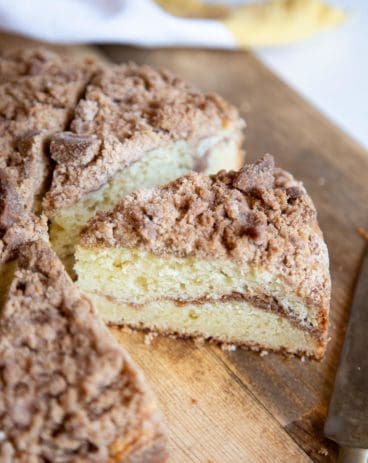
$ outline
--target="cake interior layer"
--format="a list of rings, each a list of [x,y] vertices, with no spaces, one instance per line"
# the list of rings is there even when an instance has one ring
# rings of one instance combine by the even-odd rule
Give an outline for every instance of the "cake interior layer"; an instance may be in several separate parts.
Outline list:
[[[240,136],[236,130],[223,129],[218,135],[207,138],[195,143],[182,140],[146,153],[141,160],[124,169],[113,177],[113,179],[97,191],[87,195],[75,205],[59,209],[52,218],[50,229],[50,241],[55,251],[70,271],[73,264],[74,247],[78,240],[81,229],[97,211],[111,209],[127,194],[138,188],[150,188],[167,182],[186,174],[192,170],[199,170],[208,173],[214,173],[222,169],[239,169],[241,157],[239,148]]]
[[[297,327],[288,319],[278,314],[260,309],[245,301],[229,301],[225,302],[211,301],[199,304],[193,303],[182,304],[178,305],[174,301],[162,300],[148,303],[143,306],[134,306],[133,304],[117,302],[100,295],[90,293],[89,297],[93,300],[100,314],[106,322],[114,324],[122,324],[139,329],[144,328],[156,332],[167,334],[177,334],[181,336],[199,337],[216,341],[222,343],[228,343],[261,350],[280,351],[301,355],[306,355],[318,359],[322,357],[324,350],[324,341],[315,337],[310,333]]]
[[[88,292],[93,291],[111,298],[122,303],[145,304],[161,300],[178,301],[192,301],[196,299],[220,299],[227,295],[237,294],[244,295],[247,299],[254,298],[273,300],[281,309],[283,313],[293,318],[304,328],[319,330],[318,308],[311,306],[307,306],[304,300],[278,275],[269,273],[265,269],[243,265],[229,259],[215,259],[209,260],[192,257],[181,258],[173,256],[160,257],[141,249],[115,248],[89,248],[77,245],[75,270],[78,276],[78,284],[83,291]]]

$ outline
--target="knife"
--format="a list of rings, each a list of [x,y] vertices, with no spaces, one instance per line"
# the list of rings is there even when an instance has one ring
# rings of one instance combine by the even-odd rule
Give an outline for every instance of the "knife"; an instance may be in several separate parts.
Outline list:
[[[366,246],[359,278],[355,291],[354,297],[339,366],[337,371],[334,388],[324,429],[325,435],[339,444],[340,448],[338,463],[368,463],[368,246]]]

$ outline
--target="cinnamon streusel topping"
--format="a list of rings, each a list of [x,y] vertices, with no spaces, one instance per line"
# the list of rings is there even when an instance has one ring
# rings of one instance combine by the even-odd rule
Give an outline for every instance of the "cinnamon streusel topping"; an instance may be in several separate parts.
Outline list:
[[[53,52],[42,49],[34,49],[30,50],[16,50],[0,54],[0,135],[3,143],[4,136],[7,140],[23,136],[32,131],[43,130],[65,130],[76,104],[84,90],[87,83],[95,69],[95,65],[90,61],[76,61],[66,56],[61,56]],[[4,150],[2,150],[0,157],[4,157]]]
[[[48,242],[48,229],[46,216],[42,215],[38,217],[31,213],[28,214],[20,215],[17,219],[10,222],[7,222],[5,228],[0,222],[0,265],[16,257],[19,248],[26,243],[41,239]],[[3,220],[4,214],[3,215],[4,208],[9,208],[9,205],[5,205],[0,199],[0,221]]]

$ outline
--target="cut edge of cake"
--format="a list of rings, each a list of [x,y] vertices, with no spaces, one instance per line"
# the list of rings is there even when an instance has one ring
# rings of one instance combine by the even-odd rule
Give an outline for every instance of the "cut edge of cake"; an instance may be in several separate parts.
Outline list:
[[[210,177],[193,173],[159,188],[134,192],[119,203],[113,211],[97,214],[84,229],[76,255],[76,272],[81,290],[91,295],[105,321],[182,336],[197,336],[223,343],[249,347],[254,349],[278,351],[321,359],[326,349],[330,291],[330,282],[328,252],[318,225],[315,208],[303,185],[286,172],[274,166],[273,158],[269,154],[257,163],[244,166],[239,172],[221,172]]]

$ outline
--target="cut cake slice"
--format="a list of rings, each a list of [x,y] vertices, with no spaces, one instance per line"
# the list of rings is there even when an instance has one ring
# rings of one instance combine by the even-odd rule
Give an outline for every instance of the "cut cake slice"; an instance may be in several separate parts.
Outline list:
[[[39,463],[43,462],[84,463],[157,463],[166,461],[165,440],[153,397],[141,373],[137,370],[127,353],[123,351],[95,312],[91,302],[85,297],[81,296],[48,244],[42,241],[24,244],[19,252],[18,267],[14,274],[1,315],[0,330],[0,460],[5,463]]]
[[[76,254],[76,269],[79,287],[91,296],[105,321],[185,337],[199,337],[223,343],[248,347],[257,350],[275,351],[308,356],[320,359],[325,352],[330,298],[330,284],[328,252],[318,225],[315,208],[303,185],[286,172],[274,166],[273,158],[267,155],[255,164],[247,165],[239,171],[222,172],[210,177],[194,173],[178,179],[159,188],[134,192],[119,203],[113,211],[97,214],[84,229]]]
[[[223,168],[240,168],[244,159],[240,147],[244,123],[235,108],[216,95],[201,93],[167,71],[157,70],[145,65],[124,64],[113,66],[106,66],[97,71],[87,87],[84,97],[79,101],[68,131],[54,136],[50,146],[51,156],[56,163],[50,190],[44,199],[44,209],[51,221],[50,238],[54,248],[69,268],[73,259],[74,247],[81,229],[97,210],[111,209],[122,197],[135,189],[155,186],[172,180],[191,171],[216,172]]]

